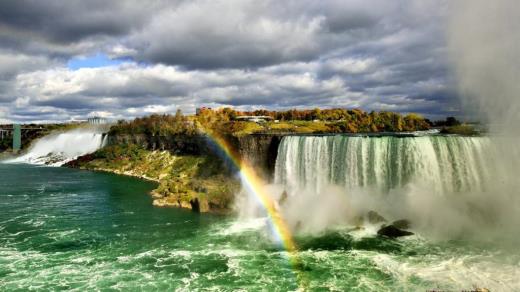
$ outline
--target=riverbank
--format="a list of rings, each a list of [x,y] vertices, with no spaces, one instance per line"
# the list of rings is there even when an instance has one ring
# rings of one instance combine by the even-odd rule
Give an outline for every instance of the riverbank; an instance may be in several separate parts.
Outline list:
[[[158,187],[152,191],[153,205],[159,207],[178,207],[192,210],[196,212],[229,213],[232,208],[234,195],[240,188],[239,182],[222,164],[219,158],[209,155],[174,155],[167,151],[150,151],[133,144],[126,145],[111,145],[103,148],[92,154],[82,156],[64,165],[67,167],[115,173],[121,175],[131,176],[156,182]]]

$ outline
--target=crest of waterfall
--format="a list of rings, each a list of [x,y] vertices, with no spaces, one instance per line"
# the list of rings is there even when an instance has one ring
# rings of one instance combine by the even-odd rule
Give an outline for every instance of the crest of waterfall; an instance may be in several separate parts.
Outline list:
[[[489,138],[480,137],[436,136],[412,137],[355,137],[339,136],[292,136],[284,137],[280,145],[275,170],[275,183],[283,185],[289,190],[312,190],[317,193],[329,185],[334,185],[349,189],[370,188],[385,193],[397,188],[401,188],[410,183],[417,182],[429,187],[434,193],[441,194],[473,190],[481,191],[485,186],[484,179],[490,170],[487,160],[490,156]]]
[[[17,158],[6,161],[8,163],[18,163],[45,164],[55,166],[60,166],[82,155],[92,153],[105,145],[107,137],[103,134],[101,130],[94,128],[82,128],[58,133],[54,133],[43,137],[34,142],[32,146],[28,149],[27,153]]]

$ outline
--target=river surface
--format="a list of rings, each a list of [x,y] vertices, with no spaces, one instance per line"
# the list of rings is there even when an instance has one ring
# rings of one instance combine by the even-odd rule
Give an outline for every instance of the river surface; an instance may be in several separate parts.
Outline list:
[[[493,245],[475,244],[462,241],[432,241],[416,236],[398,240],[383,239],[375,236],[369,231],[355,231],[345,228],[318,235],[301,235],[296,238],[300,251],[301,264],[297,267],[291,266],[283,249],[271,236],[264,217],[240,221],[231,217],[193,213],[187,210],[158,208],[153,207],[151,197],[146,194],[154,188],[154,184],[127,177],[61,168],[24,165],[0,164],[0,291],[20,290],[117,290],[194,291],[201,290],[224,291],[287,291],[302,288],[313,291],[424,291],[428,289],[453,289],[457,290],[486,287],[495,291],[520,291],[520,256],[514,251],[501,250]]]

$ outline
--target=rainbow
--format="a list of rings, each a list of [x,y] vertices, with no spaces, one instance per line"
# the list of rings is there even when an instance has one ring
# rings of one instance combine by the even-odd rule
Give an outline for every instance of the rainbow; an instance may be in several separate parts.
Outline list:
[[[211,131],[206,130],[202,127],[198,127],[210,139],[239,170],[243,182],[243,186],[254,195],[264,208],[267,213],[275,234],[287,252],[288,258],[293,271],[295,273],[298,284],[301,289],[305,290],[306,282],[303,274],[301,270],[302,265],[298,253],[298,248],[293,238],[291,231],[282,215],[277,208],[275,202],[266,190],[264,181],[258,175],[250,163],[240,158],[239,153],[223,138]]]

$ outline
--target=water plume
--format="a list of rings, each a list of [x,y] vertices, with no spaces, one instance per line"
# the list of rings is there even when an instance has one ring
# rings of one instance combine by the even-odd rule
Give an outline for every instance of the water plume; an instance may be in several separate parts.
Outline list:
[[[489,122],[492,133],[520,133],[518,126],[520,105],[520,84],[517,79],[520,74],[520,11],[515,0],[499,0],[495,1],[477,0],[459,0],[452,3],[452,14],[448,33],[449,47],[452,58],[452,63],[457,73],[459,92],[464,102],[475,110],[479,118],[484,118]]]
[[[487,208],[495,210],[494,220],[498,229],[515,237],[519,237],[517,225],[520,221],[520,180],[516,177],[520,170],[520,113],[520,83],[518,79],[520,75],[520,12],[517,1],[509,0],[488,1],[484,0],[462,0],[453,2],[451,19],[448,34],[450,52],[457,75],[460,94],[464,103],[473,110],[477,117],[488,122],[491,140],[499,155],[493,158],[498,168],[490,175],[491,179],[486,191],[474,196],[491,198]]]

